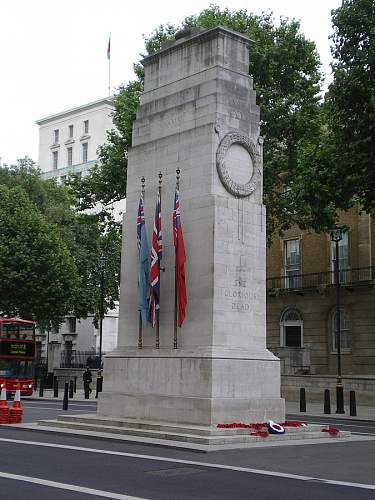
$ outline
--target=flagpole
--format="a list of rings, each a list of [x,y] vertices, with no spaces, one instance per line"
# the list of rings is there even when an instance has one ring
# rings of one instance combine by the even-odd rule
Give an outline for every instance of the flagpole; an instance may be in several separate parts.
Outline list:
[[[159,307],[156,311],[156,346],[155,344],[156,349],[160,349],[160,320],[159,316],[160,306],[160,291],[159,294]],[[162,174],[160,171],[158,175],[159,179],[159,184],[158,191],[159,195],[160,213],[161,215],[161,192],[162,178]],[[158,271],[159,291],[161,290],[160,273],[160,263],[159,261]]]
[[[110,33],[109,39],[109,43],[107,52],[108,56],[108,95],[110,98],[111,94],[111,60],[110,47],[111,35]]]
[[[142,311],[139,311],[139,326],[138,345],[138,349],[142,349],[143,347],[143,330],[142,315]],[[142,203],[144,203],[145,185],[145,178],[144,175],[141,179],[141,193]]]
[[[174,334],[173,349],[177,349],[178,345],[177,338],[177,334],[178,328],[177,330],[178,308],[178,304],[177,283],[177,248],[175,248],[175,279],[174,300]],[[179,191],[180,177],[180,170],[178,167],[176,170],[176,191]]]

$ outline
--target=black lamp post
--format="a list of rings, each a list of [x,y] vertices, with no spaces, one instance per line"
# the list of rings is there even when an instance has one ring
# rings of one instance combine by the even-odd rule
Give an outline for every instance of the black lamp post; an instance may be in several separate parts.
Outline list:
[[[341,327],[340,294],[340,289],[339,256],[339,243],[343,237],[344,230],[342,226],[336,225],[330,230],[331,241],[335,243],[335,251],[334,270],[336,293],[336,333],[337,355],[337,373],[336,396],[336,413],[341,414],[345,414],[344,405],[344,400],[341,367]]]
[[[102,343],[103,329],[104,307],[104,279],[107,257],[102,255],[99,260],[100,260],[101,279],[100,280],[100,296],[99,329],[99,370],[102,366]]]

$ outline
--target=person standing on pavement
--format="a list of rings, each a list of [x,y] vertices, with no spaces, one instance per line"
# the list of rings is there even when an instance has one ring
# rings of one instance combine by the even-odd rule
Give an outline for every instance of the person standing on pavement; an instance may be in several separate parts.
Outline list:
[[[85,394],[87,393],[91,394],[92,390],[90,386],[90,385],[92,382],[92,374],[88,366],[87,366],[85,371],[83,374],[83,378],[84,390]]]

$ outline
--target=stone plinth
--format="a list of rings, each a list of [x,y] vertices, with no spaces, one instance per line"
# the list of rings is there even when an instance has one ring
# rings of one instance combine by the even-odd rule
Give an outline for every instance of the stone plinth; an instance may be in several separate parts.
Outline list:
[[[266,271],[265,240],[265,211],[262,201],[262,142],[259,136],[259,112],[252,80],[248,75],[250,41],[245,37],[221,27],[180,38],[176,43],[145,59],[145,85],[133,130],[133,141],[129,157],[127,185],[127,209],[124,221],[118,349],[106,357],[104,367],[104,391],[99,397],[98,416],[147,419],[190,424],[213,425],[225,421],[284,420],[284,402],[280,397],[280,361],[266,349],[265,275]],[[142,175],[146,178],[145,210],[147,233],[151,237],[159,170],[163,173],[162,196],[163,262],[164,272],[161,277],[160,349],[155,349],[155,331],[148,326],[143,333],[143,349],[137,349],[138,339],[136,219]],[[174,250],[172,238],[172,211],[177,167],[181,170],[180,196],[187,262],[185,267],[188,301],[186,320],[178,333],[179,349],[173,349],[174,302]]]

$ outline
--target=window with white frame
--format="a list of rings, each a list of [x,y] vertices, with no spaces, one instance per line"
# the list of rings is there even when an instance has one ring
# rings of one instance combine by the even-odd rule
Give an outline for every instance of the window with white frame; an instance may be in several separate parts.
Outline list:
[[[59,142],[59,129],[55,129],[53,132],[53,144],[58,144]]]
[[[296,289],[301,286],[300,269],[300,239],[292,239],[284,241],[284,259],[285,281],[285,288],[292,289]]]
[[[82,146],[82,161],[83,163],[87,163],[88,159],[88,143],[83,143]]]
[[[74,129],[73,125],[69,125],[69,138],[73,138],[73,135]]]
[[[72,166],[73,162],[73,149],[72,147],[68,147],[67,150],[67,162],[68,166]]]
[[[339,275],[340,283],[346,283],[350,282],[351,274],[349,267],[349,237],[347,232],[342,233],[342,239],[338,243],[338,251],[339,257],[338,261],[339,267]],[[331,241],[331,267],[332,283],[335,284],[336,282],[335,274],[336,248],[336,242]]]
[[[302,317],[298,310],[294,309],[287,309],[282,315],[280,321],[280,340],[281,346],[288,347],[303,347],[303,322]]]
[[[83,125],[84,123],[84,134],[88,134],[89,132],[89,120],[84,120]]]
[[[53,151],[52,154],[52,166],[55,171],[58,167],[58,151]]]
[[[352,338],[352,325],[350,313],[341,307],[340,312],[340,337],[341,351],[347,352],[351,352]],[[331,321],[332,343],[332,349],[335,353],[337,350],[337,338],[338,334],[337,327],[337,311],[335,310],[332,315]]]

